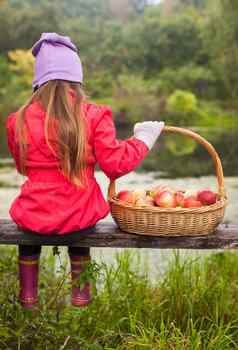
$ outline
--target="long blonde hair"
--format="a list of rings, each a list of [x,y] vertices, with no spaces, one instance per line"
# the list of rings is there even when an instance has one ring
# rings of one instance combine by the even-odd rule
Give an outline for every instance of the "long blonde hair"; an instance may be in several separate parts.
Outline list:
[[[24,123],[26,110],[32,102],[39,102],[46,112],[45,124],[44,125],[46,141],[48,145],[58,158],[60,162],[60,168],[65,176],[78,187],[87,185],[86,168],[87,146],[87,127],[81,105],[84,98],[84,94],[81,88],[80,84],[57,80],[52,80],[42,86],[34,92],[31,98],[18,112],[16,124],[16,131],[19,143],[20,159],[20,169],[23,174],[26,174],[27,136],[27,132]],[[53,135],[54,145],[49,141],[50,135]]]

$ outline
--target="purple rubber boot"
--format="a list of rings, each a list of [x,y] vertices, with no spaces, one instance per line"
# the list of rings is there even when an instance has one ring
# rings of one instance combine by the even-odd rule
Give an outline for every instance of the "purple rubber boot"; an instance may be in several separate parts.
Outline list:
[[[19,298],[20,302],[24,308],[30,309],[34,308],[37,303],[38,285],[39,262],[39,255],[30,256],[26,257],[20,256],[19,259],[19,273],[20,289]]]
[[[78,307],[82,307],[86,306],[91,303],[92,299],[91,290],[91,283],[89,282],[85,282],[83,287],[81,288],[80,289],[79,283],[80,279],[80,275],[84,270],[86,266],[90,263],[90,256],[80,256],[70,255],[71,269],[72,288],[71,301],[72,305]]]

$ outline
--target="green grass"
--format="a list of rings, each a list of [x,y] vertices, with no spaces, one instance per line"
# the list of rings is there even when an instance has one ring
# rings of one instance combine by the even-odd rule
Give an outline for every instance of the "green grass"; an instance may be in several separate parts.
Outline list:
[[[234,253],[218,253],[202,258],[181,258],[179,253],[175,252],[166,272],[152,284],[146,271],[142,273],[142,263],[138,257],[137,263],[132,266],[131,262],[133,257],[128,251],[116,257],[116,264],[112,266],[103,264],[100,267],[100,277],[101,285],[93,303],[88,308],[80,309],[71,307],[69,303],[70,288],[68,278],[68,270],[62,267],[56,277],[53,272],[54,259],[53,255],[44,258],[41,263],[40,302],[39,308],[34,312],[22,310],[17,301],[17,267],[15,250],[10,248],[1,248],[0,261],[0,349],[23,350],[27,349],[42,350],[60,349],[75,350],[79,349],[88,350],[110,349],[122,350],[126,349],[141,350],[147,349],[160,350],[215,350],[238,349],[238,256]],[[66,279],[62,288],[58,288],[62,283],[62,279]]]
[[[17,185],[11,184],[7,182],[3,181],[0,180],[0,188],[19,188],[19,186]]]

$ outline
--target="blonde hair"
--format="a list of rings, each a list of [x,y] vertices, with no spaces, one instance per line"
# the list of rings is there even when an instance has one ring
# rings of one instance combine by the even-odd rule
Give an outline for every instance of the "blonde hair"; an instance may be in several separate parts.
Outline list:
[[[34,92],[31,98],[18,112],[16,124],[16,131],[18,139],[20,152],[20,169],[23,174],[26,174],[27,137],[27,133],[24,122],[26,110],[32,102],[39,102],[46,112],[45,122],[44,126],[46,142],[54,154],[59,158],[61,170],[66,177],[77,186],[81,186],[85,187],[87,185],[86,168],[87,146],[87,127],[85,117],[81,108],[81,104],[85,96],[81,88],[80,84],[57,80],[52,80],[42,86]],[[53,139],[54,144],[50,143],[49,138]]]

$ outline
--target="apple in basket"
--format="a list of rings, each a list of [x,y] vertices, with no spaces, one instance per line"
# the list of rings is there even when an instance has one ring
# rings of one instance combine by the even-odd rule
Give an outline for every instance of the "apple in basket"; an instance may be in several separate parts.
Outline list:
[[[177,191],[175,195],[175,196],[177,207],[184,207],[185,199],[184,193],[181,191]]]
[[[198,190],[193,189],[189,189],[185,191],[184,194],[185,198],[192,196],[197,198],[199,192],[198,191]]]
[[[204,191],[199,191],[198,196],[197,194],[197,199],[204,205],[211,205],[215,203],[216,203],[217,199],[217,194],[209,190],[202,190]]]
[[[138,206],[149,207],[154,206],[154,202],[153,198],[148,195],[144,198],[138,198],[136,201],[135,205]]]
[[[173,192],[169,190],[166,190],[155,194],[154,199],[154,201],[155,205],[164,208],[175,208],[177,205],[176,198],[176,194]]]
[[[135,202],[135,198],[134,193],[133,191],[123,190],[125,191],[121,191],[117,194],[117,198],[121,201],[125,202],[129,204],[134,204]]]
[[[142,189],[137,189],[133,191],[134,196],[135,200],[135,202],[141,199],[141,200],[145,200],[147,195],[146,192],[146,190]]]
[[[186,197],[184,203],[184,208],[195,208],[202,207],[202,203],[198,200],[196,196],[191,196],[193,195]]]
[[[161,193],[165,191],[168,191],[172,193],[175,193],[175,190],[172,188],[166,185],[160,185],[154,188],[150,191],[150,196],[154,198]]]

